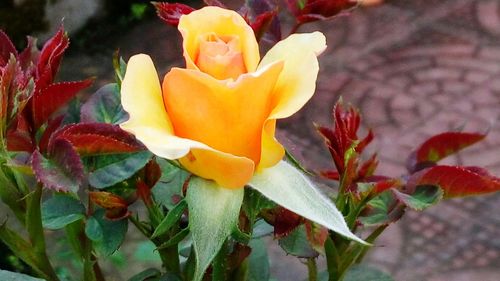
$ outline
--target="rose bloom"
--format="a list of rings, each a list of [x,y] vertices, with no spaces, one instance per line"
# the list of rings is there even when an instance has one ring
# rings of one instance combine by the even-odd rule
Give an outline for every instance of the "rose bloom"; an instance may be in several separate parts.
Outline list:
[[[237,12],[216,7],[206,7],[181,17],[178,27],[182,35],[186,68],[172,68],[165,76],[161,86],[154,66],[149,56],[141,54],[130,57],[121,90],[123,108],[129,113],[130,119],[120,125],[123,129],[133,134],[154,154],[167,159],[178,159],[182,166],[195,175],[215,181],[219,185],[226,188],[242,188],[259,171],[276,165],[284,156],[284,148],[275,138],[276,119],[288,117],[298,111],[313,95],[319,68],[316,56],[326,48],[324,35],[319,32],[293,35],[277,44],[260,60],[259,47],[252,29]]]

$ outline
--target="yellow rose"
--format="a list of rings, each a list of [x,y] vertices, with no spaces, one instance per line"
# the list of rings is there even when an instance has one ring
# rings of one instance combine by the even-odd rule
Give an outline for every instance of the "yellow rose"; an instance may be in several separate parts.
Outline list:
[[[123,108],[129,113],[130,119],[120,127],[133,134],[153,153],[167,159],[178,159],[183,166],[195,175],[216,181],[220,186],[228,188],[240,188],[247,184],[256,171],[274,166],[283,158],[284,150],[274,137],[276,120],[288,117],[300,109],[313,95],[319,68],[316,56],[326,48],[324,35],[319,32],[293,35],[277,44],[260,60],[258,44],[251,28],[240,15],[233,11],[215,7],[206,7],[181,17],[178,27],[182,35],[186,68],[174,68],[166,74],[161,88],[155,68],[149,56],[143,54],[135,55],[129,60],[121,91]]]

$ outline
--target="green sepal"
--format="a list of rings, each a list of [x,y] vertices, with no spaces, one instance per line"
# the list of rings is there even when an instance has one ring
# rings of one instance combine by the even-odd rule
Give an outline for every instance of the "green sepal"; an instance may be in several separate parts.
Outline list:
[[[193,280],[198,281],[202,279],[205,271],[221,248],[224,242],[231,234],[237,226],[238,218],[244,195],[244,189],[227,189],[219,186],[217,183],[197,177],[193,177],[190,181],[186,197],[188,203],[189,215],[189,227],[191,231],[196,257],[196,265]]]
[[[186,204],[185,200],[181,200],[174,208],[170,210],[155,230],[151,237],[151,239],[153,239],[165,233],[169,230],[171,229],[171,227],[175,225],[179,220],[187,207],[187,202]]]

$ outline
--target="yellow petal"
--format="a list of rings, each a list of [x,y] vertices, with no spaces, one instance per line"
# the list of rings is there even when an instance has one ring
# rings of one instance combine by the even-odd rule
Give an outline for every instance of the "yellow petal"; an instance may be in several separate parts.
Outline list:
[[[252,29],[239,14],[234,11],[224,9],[212,6],[208,6],[193,12],[188,15],[183,15],[180,19],[178,28],[183,37],[183,43],[184,55],[187,69],[198,69],[195,63],[199,52],[200,38],[207,34],[213,33],[219,36],[237,36],[239,39],[237,49],[242,52],[247,72],[252,72],[256,69],[260,59],[259,48]]]
[[[319,69],[317,57],[320,54],[326,49],[326,40],[324,35],[320,32],[303,34],[294,34],[276,44],[265,56],[259,65],[259,69],[277,61],[284,61],[284,67],[274,91],[272,105],[273,103],[273,109],[269,119],[277,119],[289,117],[300,109],[312,96],[316,87],[316,81]]]
[[[125,130],[132,131],[136,126],[143,127],[149,127],[172,134],[172,126],[166,112],[164,107],[159,79],[154,65],[150,57],[144,54],[140,54],[131,57],[128,63],[124,79],[121,88],[121,102],[124,110],[128,112],[130,117],[129,120],[121,125]]]
[[[150,151],[159,156],[169,159],[177,159],[186,155],[192,147],[210,149],[206,145],[174,136],[171,123],[164,106],[160,85],[156,70],[150,57],[143,54],[132,56],[128,62],[126,73],[121,88],[121,102],[124,109],[129,115],[129,120],[119,125],[121,128],[135,135]]]
[[[174,68],[166,75],[163,84],[163,92],[165,104],[173,125],[176,136],[201,142],[216,150],[251,159],[257,164],[261,156],[262,130],[270,112],[270,95],[281,71],[283,63],[280,62],[266,66],[256,73],[241,75],[237,81],[226,80],[221,81],[199,71]]]
[[[222,153],[215,151],[199,149],[192,149],[190,153],[184,158],[180,159],[180,163],[189,171],[194,174],[204,178],[213,180],[223,187],[232,189],[241,188],[250,181],[254,173],[254,162],[248,158],[242,157],[237,157],[233,155]]]
[[[256,171],[260,171],[262,169],[271,167],[277,164],[282,159],[285,154],[285,151],[282,145],[277,141],[275,137],[276,121],[275,119],[266,121],[262,133],[262,147],[261,160]]]

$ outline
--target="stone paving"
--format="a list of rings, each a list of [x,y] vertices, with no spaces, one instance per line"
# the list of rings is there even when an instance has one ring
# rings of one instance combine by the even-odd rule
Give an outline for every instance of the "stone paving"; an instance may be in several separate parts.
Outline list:
[[[500,0],[391,0],[380,6],[353,10],[352,15],[340,17],[330,22],[308,26],[305,30],[321,30],[326,33],[329,47],[320,60],[321,70],[317,94],[300,113],[280,124],[279,138],[312,169],[328,168],[330,160],[319,138],[315,134],[312,123],[329,124],[331,109],[339,97],[359,107],[364,117],[364,128],[373,128],[377,138],[371,149],[379,151],[381,174],[396,176],[405,172],[404,162],[411,149],[431,135],[444,131],[463,128],[468,131],[489,132],[487,139],[480,144],[446,160],[445,163],[483,166],[500,176],[500,128],[498,124],[500,113]],[[408,212],[403,220],[391,226],[381,238],[368,260],[393,274],[398,281],[499,281],[500,275],[500,194],[480,197],[451,200],[420,213]],[[140,52],[151,54],[162,74],[173,65],[182,65],[179,37],[174,29],[162,25],[159,20],[154,20],[129,31],[109,47],[120,47],[125,57]],[[111,80],[111,63],[106,62],[110,55],[102,55],[70,57],[66,59],[66,76],[98,75],[101,79],[98,84]],[[300,276],[305,277],[304,266],[289,257],[276,258],[278,250],[273,249],[273,271],[280,280],[301,280]],[[104,61],[98,66],[95,61]]]

